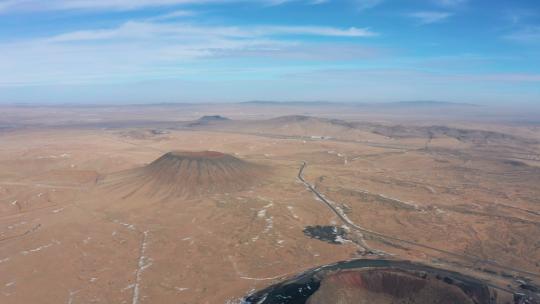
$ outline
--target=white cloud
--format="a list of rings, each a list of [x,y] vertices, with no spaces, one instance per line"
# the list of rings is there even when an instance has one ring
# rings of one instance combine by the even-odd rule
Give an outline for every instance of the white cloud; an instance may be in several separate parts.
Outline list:
[[[382,0],[353,0],[354,3],[359,10],[363,10],[372,8],[382,3],[384,1]]]
[[[380,81],[378,78],[393,82],[427,82],[438,83],[443,85],[449,83],[468,83],[472,81],[476,82],[493,83],[506,83],[510,82],[523,83],[540,83],[540,74],[536,73],[475,73],[453,72],[449,71],[439,72],[426,71],[415,69],[387,69],[383,68],[365,69],[352,68],[352,69],[313,70],[306,73],[290,74],[286,76],[294,77],[317,78],[331,79],[337,82],[348,80],[355,81],[362,78],[369,80],[373,80],[375,83]]]
[[[366,57],[371,55],[372,51],[352,45],[348,45],[342,48],[338,42],[326,43],[308,43],[294,37],[304,35],[338,37],[367,37],[375,34],[366,29],[352,28],[345,29],[319,26],[248,26],[244,27],[226,26],[203,26],[194,24],[171,22],[164,23],[131,21],[114,28],[87,30],[70,32],[50,37],[0,44],[0,70],[13,72],[0,74],[0,86],[7,86],[36,84],[112,82],[140,78],[158,79],[191,73],[193,67],[213,58],[243,58],[247,56],[271,59],[296,59],[317,60]]]
[[[153,17],[148,19],[148,21],[163,21],[168,20],[181,18],[185,17],[189,17],[197,15],[197,13],[193,11],[187,10],[176,10],[171,12]]]
[[[254,27],[250,30],[246,31],[256,35],[307,35],[322,36],[345,37],[368,37],[377,36],[378,34],[366,28],[361,28],[351,27],[347,29],[336,28],[334,27],[312,26],[264,26],[260,27]]]
[[[452,13],[447,12],[425,11],[419,11],[421,12],[417,12],[409,14],[408,16],[416,19],[422,24],[428,24],[435,23],[443,21],[452,16]]]
[[[118,27],[110,29],[88,30],[71,32],[47,38],[48,41],[59,42],[118,39],[137,39],[155,37],[184,39],[187,37],[218,37],[252,38],[268,36],[295,35],[325,36],[332,37],[372,37],[378,34],[366,28],[359,28],[353,27],[345,29],[333,27],[315,26],[254,26],[246,27],[224,26],[201,26],[188,24],[174,23],[164,23],[142,22],[131,21],[125,23]]]
[[[327,3],[331,1],[329,0],[258,0],[272,6],[280,5],[292,2],[304,2],[308,4],[315,5],[317,5]]]
[[[300,2],[300,1],[312,4],[319,4],[327,2],[329,0],[45,0],[0,0],[0,12],[19,11],[75,10],[132,10],[150,7],[175,6],[181,5],[234,3],[237,2],[257,2],[269,5],[279,5],[293,1]],[[368,2],[377,0],[363,0]]]
[[[530,43],[540,43],[540,26],[527,26],[505,36],[503,37],[506,39],[519,42]]]
[[[29,11],[52,10],[90,9],[95,10],[129,10],[147,7],[166,6],[189,4],[220,3],[231,2],[230,0],[49,0],[45,1],[37,0],[3,0],[0,4],[0,11]]]
[[[453,7],[457,6],[462,5],[468,2],[470,0],[432,0],[437,4],[443,6],[449,7]]]
[[[312,2],[311,3],[316,5],[321,4],[327,3],[330,1],[328,0],[312,0]]]

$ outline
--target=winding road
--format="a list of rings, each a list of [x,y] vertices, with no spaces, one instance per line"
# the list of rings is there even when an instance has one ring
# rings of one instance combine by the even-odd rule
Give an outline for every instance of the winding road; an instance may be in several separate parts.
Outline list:
[[[468,254],[461,254],[444,250],[412,241],[402,239],[384,234],[368,229],[361,227],[353,222],[344,214],[342,210],[335,206],[335,203],[328,199],[303,177],[304,171],[308,164],[304,161],[299,170],[297,177],[306,187],[310,191],[330,209],[334,213],[338,216],[341,221],[352,229],[375,238],[375,239],[388,240],[430,250],[450,256],[462,259],[476,263],[481,263],[514,272],[539,278],[540,275],[535,273],[502,265],[494,261],[483,259],[480,257]]]

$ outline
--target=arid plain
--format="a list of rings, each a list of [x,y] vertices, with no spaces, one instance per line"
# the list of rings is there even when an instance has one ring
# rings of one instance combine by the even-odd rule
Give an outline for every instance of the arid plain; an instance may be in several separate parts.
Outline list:
[[[0,303],[233,303],[249,293],[318,266],[355,258],[408,260],[468,274],[515,293],[535,292],[540,280],[540,122],[528,118],[520,120],[504,112],[485,114],[487,110],[469,105],[417,103],[359,107],[352,105],[250,103],[227,105],[183,105],[63,107],[3,106],[0,116]],[[333,241],[316,235],[326,228],[335,233]]]

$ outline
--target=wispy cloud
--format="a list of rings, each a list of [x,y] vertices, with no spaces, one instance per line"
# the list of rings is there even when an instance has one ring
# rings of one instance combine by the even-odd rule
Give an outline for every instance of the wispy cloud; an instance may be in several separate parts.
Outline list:
[[[385,0],[353,0],[353,2],[358,9],[360,10],[364,10],[372,8],[381,4]]]
[[[0,12],[19,11],[43,11],[66,10],[132,10],[150,7],[161,7],[168,6],[191,5],[215,4],[238,3],[251,3],[256,2],[266,5],[279,5],[291,2],[303,2],[311,4],[320,4],[328,2],[328,0],[49,0],[45,1],[41,0],[0,0]],[[362,0],[367,2],[380,1],[378,0]]]
[[[437,73],[415,69],[389,69],[385,68],[365,69],[351,68],[353,69],[332,69],[314,70],[309,72],[296,74],[291,74],[286,76],[291,76],[311,78],[330,78],[335,81],[354,80],[364,77],[368,79],[386,78],[409,82],[428,82],[444,84],[450,81],[455,82],[461,82],[466,83],[471,81],[478,82],[483,82],[504,83],[508,82],[531,83],[536,83],[540,82],[540,74],[536,73],[459,73],[447,72],[443,73],[437,72]]]
[[[452,13],[447,12],[429,11],[422,11],[418,12],[415,12],[408,15],[408,16],[413,18],[417,20],[422,24],[430,24],[440,22],[445,20],[452,16]]]
[[[329,0],[312,0],[311,3],[312,4],[316,5],[321,4],[327,3],[331,1]]]
[[[528,21],[533,18],[538,16],[539,12],[529,9],[508,9],[502,14],[503,18],[510,22],[512,25],[516,25]]]
[[[247,33],[251,33],[253,35],[310,35],[319,36],[342,37],[371,37],[376,36],[379,34],[366,28],[360,28],[352,27],[345,29],[332,27],[316,26],[262,26],[258,27],[256,26],[251,29],[246,30]]]
[[[188,10],[177,10],[164,14],[159,15],[146,19],[149,21],[162,21],[175,19],[187,17],[191,17],[196,15],[198,14],[194,11]]]
[[[540,43],[540,26],[527,26],[504,36],[503,38],[514,41],[525,43]]]
[[[300,36],[335,37],[348,37],[348,39],[359,39],[376,35],[369,30],[360,28],[342,28],[319,26],[281,26],[277,25],[257,26],[204,26],[196,24],[172,22],[129,21],[113,28],[75,31],[53,36],[37,38],[31,40],[0,44],[0,70],[16,72],[0,74],[0,86],[5,86],[46,83],[83,83],[101,81],[105,82],[138,78],[158,79],[172,75],[183,75],[191,70],[185,66],[196,65],[215,58],[240,58],[253,57],[270,59],[315,60],[333,60],[362,58],[373,55],[373,50],[341,42],[331,41],[308,42]]]
[[[467,3],[470,0],[432,0],[434,3],[440,5],[440,6],[453,7],[459,6]]]
[[[160,23],[131,21],[125,23],[118,27],[110,29],[87,30],[71,32],[58,35],[46,39],[55,42],[62,42],[90,40],[125,39],[137,39],[155,37],[165,37],[181,39],[200,37],[245,38],[252,38],[268,36],[299,35],[337,37],[372,37],[378,34],[366,28],[359,28],[353,27],[342,29],[342,28],[319,26],[279,26],[275,25],[242,27],[230,26],[204,26],[181,23]]]
[[[451,100],[463,102],[478,102],[482,103],[509,102],[514,106],[517,101],[537,104],[538,96],[536,87],[540,84],[540,73],[473,73],[425,70],[414,68],[362,68],[353,67],[349,68],[331,68],[315,69],[308,71],[290,73],[283,76],[289,82],[311,83],[319,98],[338,96],[354,101],[363,100],[367,101],[382,100]]]
[[[34,0],[6,0],[0,3],[0,11],[29,11],[52,10],[69,10],[80,9],[103,10],[129,10],[148,7],[169,6],[175,5],[190,4],[219,3],[232,2],[228,0],[135,0],[137,1],[129,0],[50,0],[46,1]]]
[[[268,5],[273,6],[281,5],[283,4],[295,2],[302,2],[311,5],[318,5],[328,3],[332,0],[258,0],[260,2],[262,2]],[[238,0],[236,1],[240,2],[244,1]],[[252,2],[258,1],[257,0],[253,1]],[[247,2],[249,1],[245,1],[243,2]]]

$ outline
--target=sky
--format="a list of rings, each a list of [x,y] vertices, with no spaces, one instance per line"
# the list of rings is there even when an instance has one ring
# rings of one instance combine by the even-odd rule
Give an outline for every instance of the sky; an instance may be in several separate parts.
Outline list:
[[[0,103],[132,103],[282,101],[391,102],[395,101],[430,100],[484,104],[540,105],[540,1],[534,0],[0,0]]]

